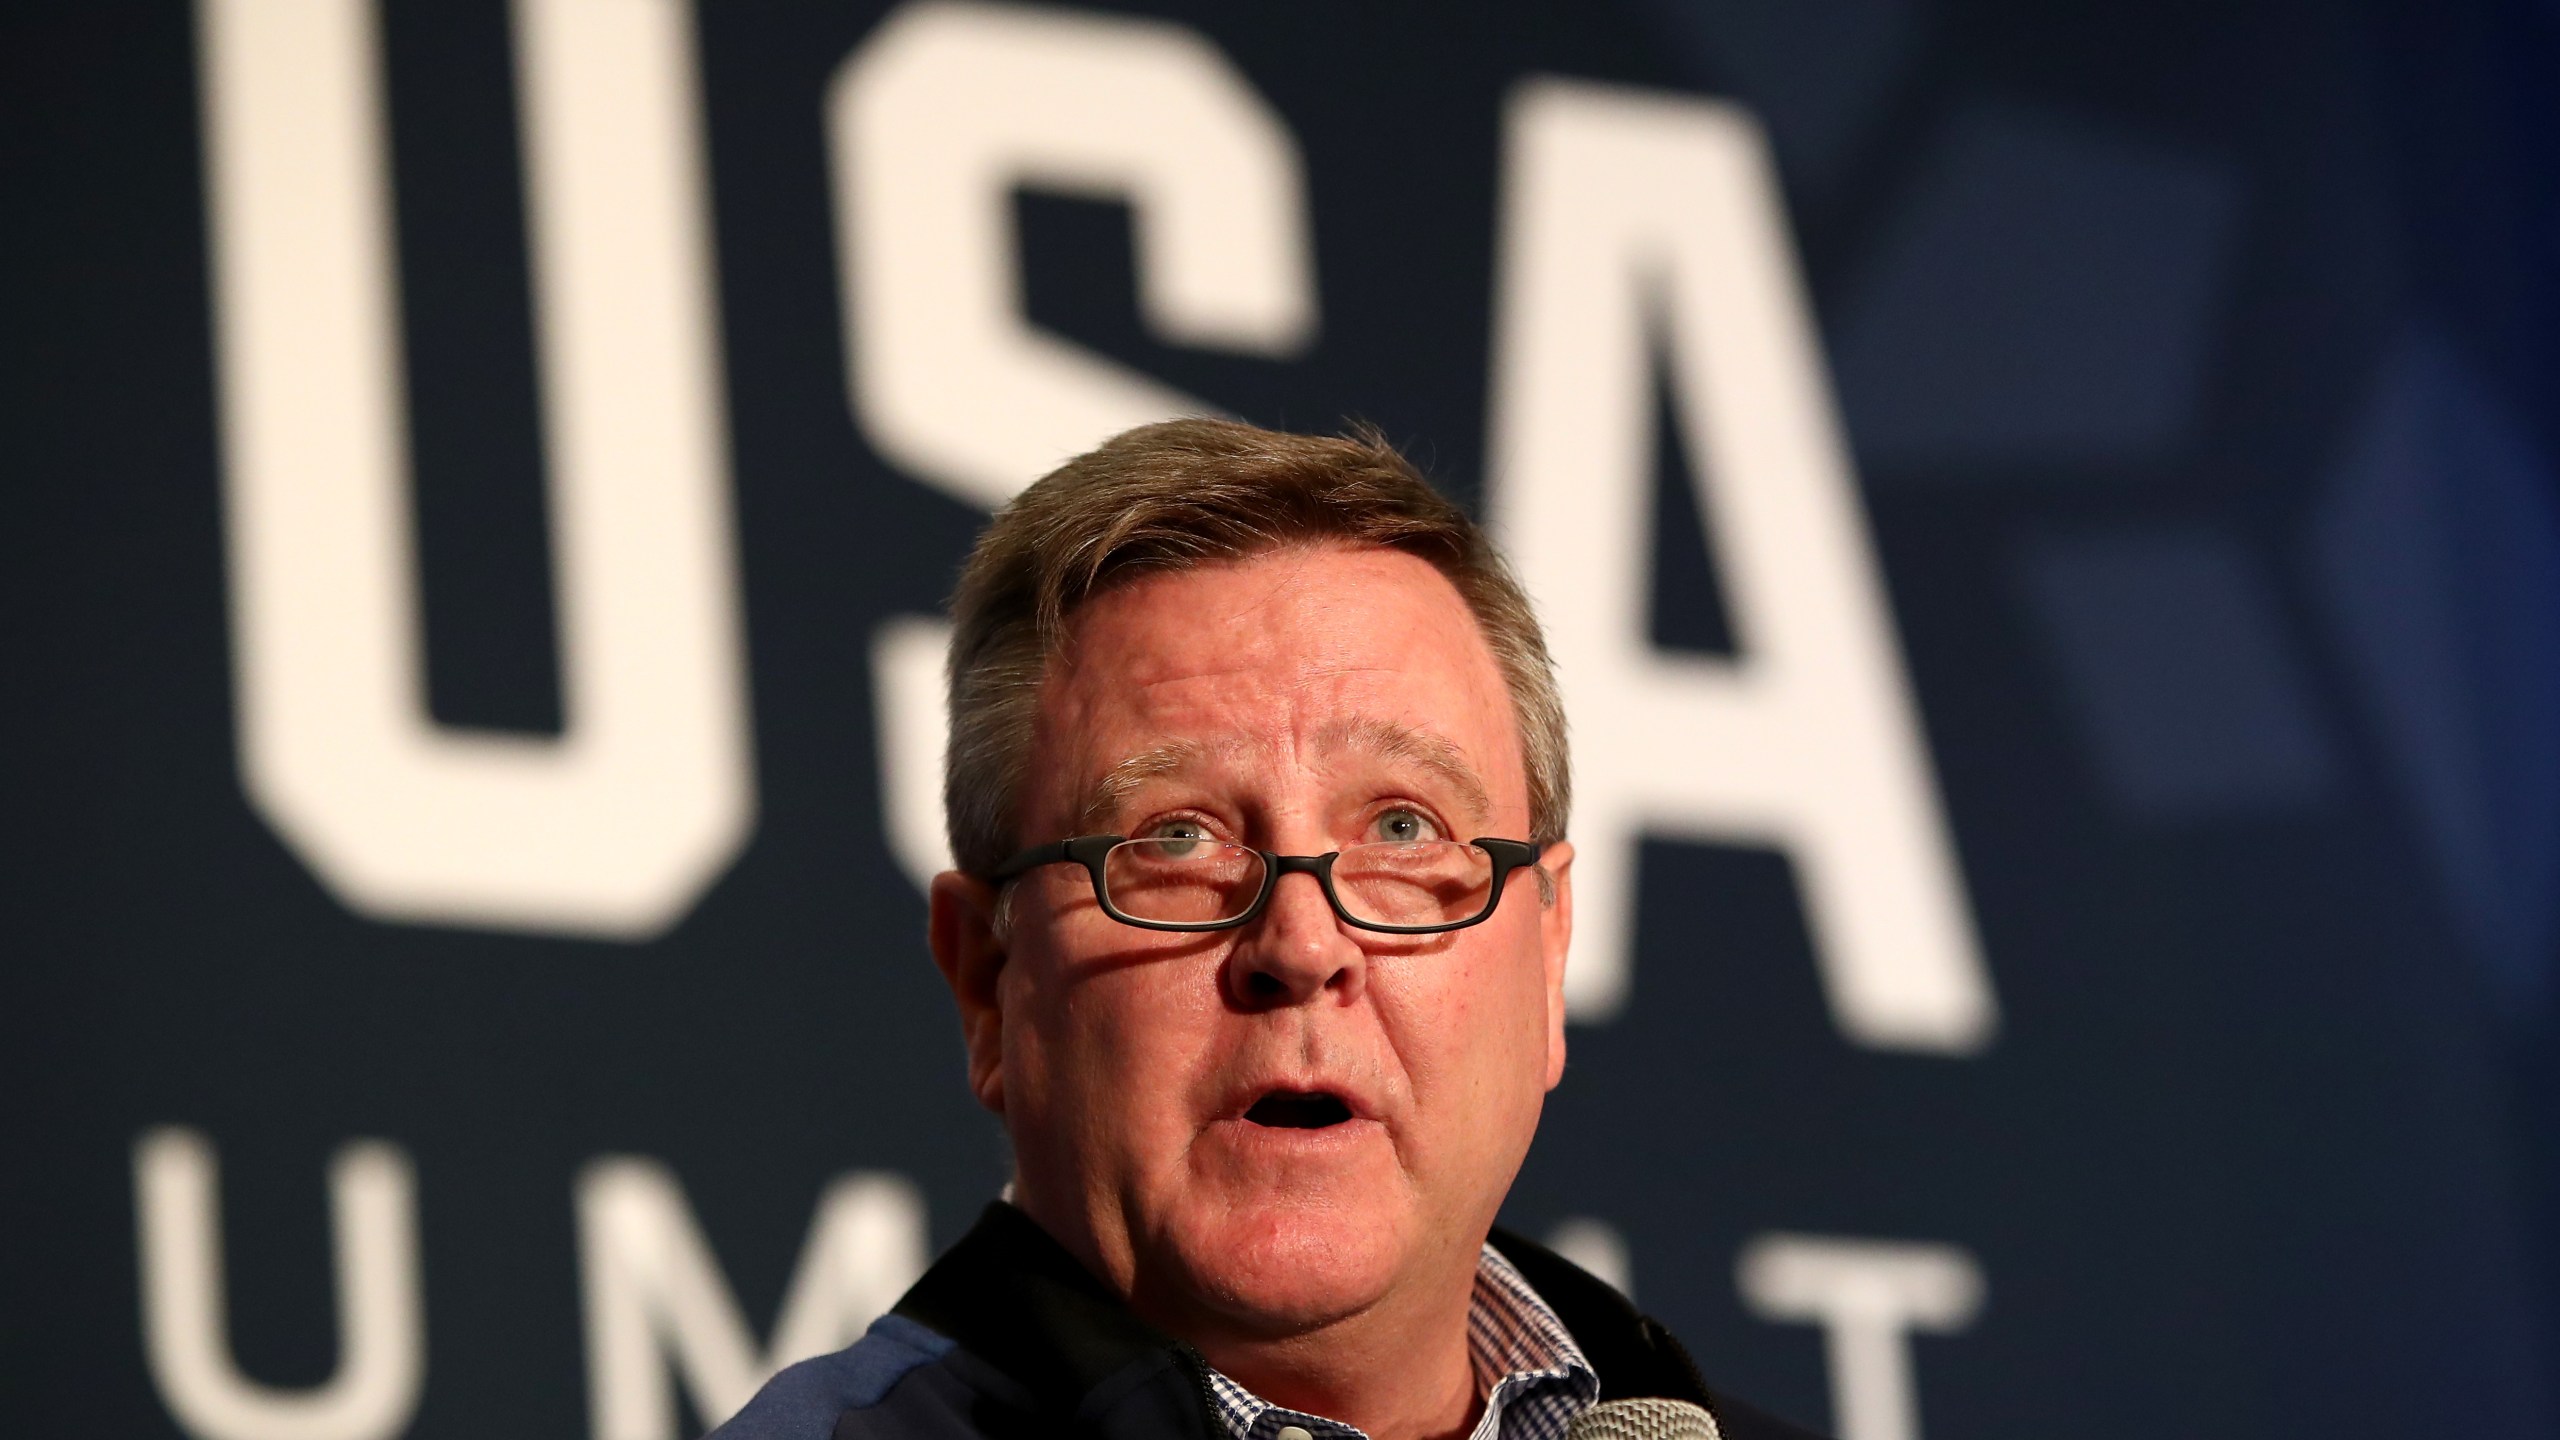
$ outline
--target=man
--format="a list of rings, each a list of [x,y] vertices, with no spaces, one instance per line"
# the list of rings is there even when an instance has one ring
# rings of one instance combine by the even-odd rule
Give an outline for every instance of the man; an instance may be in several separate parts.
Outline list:
[[[1660,1395],[1705,1407],[1727,1440],[1802,1435],[1706,1391],[1677,1342],[1605,1286],[1533,1244],[1489,1232],[1566,1060],[1562,980],[1573,911],[1564,725],[1544,645],[1525,598],[1477,528],[1374,435],[1327,440],[1194,419],[1135,429],[1046,476],[990,523],[955,595],[946,809],[956,868],[932,886],[929,942],[960,1009],[971,1087],[1012,1139],[1015,1178],[1001,1201],[854,1347],[787,1370],[719,1433],[728,1440],[948,1440],[1090,1433],[1129,1440],[1552,1440],[1599,1400]]]

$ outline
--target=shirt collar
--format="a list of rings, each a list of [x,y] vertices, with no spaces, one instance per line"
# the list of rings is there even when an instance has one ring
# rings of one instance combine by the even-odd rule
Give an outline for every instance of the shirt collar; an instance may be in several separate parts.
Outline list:
[[[1468,1311],[1468,1351],[1483,1412],[1470,1440],[1561,1440],[1570,1422],[1598,1399],[1600,1379],[1560,1319],[1510,1262],[1488,1245],[1481,1249]],[[1214,1410],[1231,1440],[1275,1440],[1282,1428],[1298,1427],[1315,1440],[1369,1440],[1363,1431],[1342,1422],[1290,1410],[1264,1400],[1214,1368],[1205,1369]]]

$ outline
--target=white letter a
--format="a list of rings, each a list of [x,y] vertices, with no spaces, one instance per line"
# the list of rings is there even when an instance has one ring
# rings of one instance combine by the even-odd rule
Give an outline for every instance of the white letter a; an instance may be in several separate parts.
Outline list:
[[[1488,489],[1495,526],[1549,625],[1575,736],[1577,936],[1566,991],[1578,1019],[1604,1019],[1624,1003],[1630,983],[1636,846],[1643,835],[1778,846],[1794,860],[1833,1017],[1847,1038],[1867,1047],[1967,1054],[1989,1042],[1997,1016],[1791,257],[1761,133],[1735,108],[1592,85],[1538,80],[1510,106]],[[1653,335],[1668,341],[1674,401],[1743,655],[1734,662],[1661,654],[1646,642]]]

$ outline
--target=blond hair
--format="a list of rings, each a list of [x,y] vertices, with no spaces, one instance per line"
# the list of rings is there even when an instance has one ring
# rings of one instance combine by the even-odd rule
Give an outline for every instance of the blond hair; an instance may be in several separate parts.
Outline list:
[[[963,570],[952,604],[955,622],[948,672],[951,723],[944,793],[950,847],[960,870],[983,877],[1016,852],[1018,817],[1040,685],[1077,606],[1124,579],[1303,544],[1342,543],[1398,549],[1426,560],[1451,582],[1475,618],[1511,695],[1525,762],[1532,841],[1561,840],[1571,796],[1565,724],[1549,655],[1529,600],[1486,535],[1373,429],[1361,426],[1342,438],[1289,434],[1218,419],[1184,419],[1134,428],[1059,466],[1006,506],[981,534]]]

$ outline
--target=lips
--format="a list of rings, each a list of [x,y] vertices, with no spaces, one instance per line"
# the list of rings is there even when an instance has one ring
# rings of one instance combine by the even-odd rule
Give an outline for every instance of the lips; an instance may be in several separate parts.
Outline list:
[[[1389,1128],[1367,1091],[1340,1070],[1317,1066],[1266,1071],[1237,1086],[1202,1129],[1196,1159],[1223,1177],[1222,1182],[1264,1197],[1310,1193],[1308,1187],[1374,1181],[1391,1148]]]
[[[1321,1063],[1307,1066],[1259,1067],[1231,1081],[1210,1112],[1222,1123],[1270,1140],[1291,1134],[1310,1139],[1320,1134],[1331,1138],[1373,1125],[1382,1119],[1381,1105],[1364,1084],[1346,1067]]]
[[[1322,1091],[1274,1090],[1260,1097],[1244,1111],[1243,1120],[1265,1128],[1310,1130],[1327,1128],[1353,1119],[1351,1107],[1341,1096]]]

